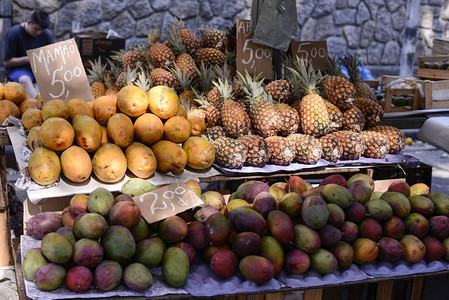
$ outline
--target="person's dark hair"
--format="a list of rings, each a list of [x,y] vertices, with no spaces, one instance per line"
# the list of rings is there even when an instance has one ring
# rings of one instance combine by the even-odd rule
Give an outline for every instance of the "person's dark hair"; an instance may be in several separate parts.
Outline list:
[[[48,28],[50,24],[49,15],[45,12],[41,10],[36,10],[31,14],[30,19],[31,23],[34,24],[38,25],[43,29],[44,29]]]

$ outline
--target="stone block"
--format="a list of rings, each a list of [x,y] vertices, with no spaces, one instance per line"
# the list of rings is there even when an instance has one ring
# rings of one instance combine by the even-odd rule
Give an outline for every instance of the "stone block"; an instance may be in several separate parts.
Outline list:
[[[156,13],[152,13],[151,18],[145,18],[136,22],[136,28],[135,35],[138,37],[146,37],[147,35],[147,31],[151,29],[157,29],[159,33],[160,32],[163,22],[163,18],[165,14],[166,13],[160,12]]]
[[[151,5],[154,10],[157,11],[163,11],[167,10],[170,6],[170,1],[164,0],[150,0]]]
[[[359,42],[360,38],[361,28],[357,26],[347,25],[348,26],[344,26],[343,32],[347,43],[350,48],[356,48],[359,46]]]
[[[92,1],[86,1],[80,2],[81,4],[80,8],[82,17],[81,20],[81,26],[85,27],[87,26],[91,26],[100,23],[103,19],[103,13],[101,8],[95,0],[90,0]],[[70,22],[70,27],[73,20],[65,20],[69,22]]]
[[[356,24],[361,25],[365,22],[371,19],[371,15],[369,10],[365,3],[361,2],[358,7],[357,9],[356,18]]]
[[[398,65],[399,63],[398,57],[399,58],[401,53],[401,49],[399,45],[396,41],[390,41],[385,45],[384,49],[383,54],[381,61],[381,64],[386,65]]]
[[[38,8],[48,13],[49,14],[51,14],[55,12],[62,7],[62,6],[65,2],[64,1],[54,0],[43,0],[41,1],[36,1],[36,8]]]
[[[197,13],[198,5],[198,1],[194,0],[173,0],[171,5],[169,9],[170,13],[179,18],[183,19],[195,17]]]
[[[392,26],[394,30],[399,31],[403,31],[401,30],[405,27],[406,19],[406,12],[404,7],[402,7],[399,9],[393,14],[392,19]]]
[[[336,4],[337,0],[319,0],[317,5],[316,5],[314,11],[313,9],[312,17],[317,18],[319,18],[332,13],[335,9]]]
[[[10,17],[12,13],[11,1],[9,0],[0,0],[0,17]]]
[[[316,32],[315,39],[318,40],[322,40],[326,39],[326,38],[334,35],[334,26],[333,17],[332,15],[328,15],[320,19],[320,20],[316,25]]]
[[[346,54],[347,54],[347,47],[345,39],[342,37],[331,37],[327,39],[328,51],[330,56],[336,55],[337,56],[342,56]]]
[[[136,19],[138,19],[149,16],[151,15],[153,11],[148,0],[133,0],[135,1],[131,1],[127,2],[127,7],[132,16]]]
[[[363,48],[365,48],[369,46],[373,38],[375,27],[375,22],[371,20],[372,21],[368,21],[363,25],[361,34],[360,45]]]
[[[342,25],[353,24],[355,23],[356,9],[341,9],[343,10],[339,10],[335,11],[334,15],[335,25]]]
[[[238,12],[242,11],[245,7],[245,6],[244,2],[240,1],[228,1],[225,6],[223,6],[222,12],[222,16],[226,19],[232,19]]]
[[[373,41],[367,49],[368,57],[367,63],[370,64],[375,65],[379,65],[383,53],[383,49],[384,45],[381,43],[375,42]]]
[[[298,22],[299,26],[303,26],[306,21],[307,21],[315,7],[315,5],[314,1],[304,1],[298,5],[297,6]]]
[[[315,40],[315,21],[313,18],[309,18],[302,27],[301,30],[300,40],[305,41],[311,41]]]
[[[102,1],[102,4],[103,16],[105,20],[109,20],[113,19],[126,9],[126,1],[118,0],[110,0],[106,1]]]
[[[205,20],[207,21],[212,19],[214,16],[213,12],[212,11],[211,5],[209,2],[205,1],[200,1],[200,17]]]
[[[126,11],[119,16],[115,19],[111,21],[111,28],[125,38],[128,38],[133,36],[135,31],[135,26],[136,22],[132,16]]]

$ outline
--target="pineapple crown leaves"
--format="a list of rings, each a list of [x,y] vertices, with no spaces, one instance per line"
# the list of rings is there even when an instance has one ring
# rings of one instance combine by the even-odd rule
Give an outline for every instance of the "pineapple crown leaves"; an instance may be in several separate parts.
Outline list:
[[[113,50],[111,51],[112,55],[110,56],[113,61],[120,63],[122,63],[122,59],[124,54],[125,54],[126,51],[123,49],[118,50],[120,51]]]
[[[134,85],[140,88],[146,92],[147,92],[152,88],[153,84],[150,75],[149,77],[145,71],[141,69],[137,74],[137,78],[133,84]]]
[[[129,65],[125,71],[125,85],[134,85],[135,82],[137,77],[137,72],[138,72],[140,68],[139,68],[132,69]],[[139,67],[139,65],[137,66]]]
[[[220,95],[220,97],[223,102],[223,103],[228,100],[232,100],[233,98],[233,92],[232,85],[228,83],[230,82],[228,80],[224,80],[224,81],[218,78],[217,81],[212,81],[212,84],[217,88]]]
[[[212,67],[215,73],[217,79],[218,78],[222,80],[222,81],[226,80],[231,83],[233,79],[229,69],[228,67],[228,63],[225,61],[224,65],[222,67],[218,65],[213,65],[213,67]]]
[[[172,64],[174,65],[166,69],[173,74],[179,82],[180,86],[181,86],[182,90],[189,90],[192,83],[192,79],[191,77],[192,73],[187,74],[187,65],[185,65],[182,71],[179,68],[176,64]]]
[[[91,60],[88,61],[91,66],[91,68],[87,70],[89,74],[90,80],[89,80],[91,83],[97,81],[104,81],[105,72],[106,70],[107,64],[103,64],[100,57],[92,62]]]
[[[246,95],[248,100],[251,102],[261,99],[272,103],[272,99],[269,94],[265,92],[263,84],[263,80],[262,73],[255,75],[253,79],[246,69],[244,74],[237,72],[238,83],[241,87],[243,91]]]
[[[157,29],[155,27],[154,29],[147,31],[147,36],[145,40],[146,43],[148,47],[152,47],[150,46],[152,45],[159,42],[160,41],[161,33],[158,33]]]
[[[318,94],[318,88],[317,86],[322,77],[320,72],[316,73],[311,63],[307,63],[305,59],[297,57],[296,61],[293,61],[297,68],[287,68],[297,80],[297,85],[302,92],[306,94]]]
[[[177,56],[183,53],[186,53],[187,51],[182,41],[182,39],[179,33],[180,28],[178,27],[180,26],[173,22],[171,22],[169,26],[170,27],[167,31],[167,34],[164,34],[165,39],[167,40],[170,46],[170,47],[176,56]]]
[[[197,90],[193,88],[192,91],[194,96],[193,97],[192,101],[198,105],[199,106],[197,107],[205,110],[212,105],[211,104],[209,101],[208,101],[206,96],[202,94],[200,94]]]
[[[209,67],[204,64],[204,62],[201,62],[200,68],[196,67],[195,69],[198,75],[199,81],[198,80],[199,87],[202,92],[208,92],[211,88],[211,82],[217,78],[215,73],[212,67]]]
[[[359,82],[362,80],[362,76],[359,69],[362,63],[355,52],[354,55],[348,54],[339,58],[339,60],[346,68],[349,76],[352,82]]]
[[[328,68],[327,73],[332,76],[338,76],[345,77],[347,76],[343,73],[341,65],[340,65],[337,57],[335,56],[330,57],[329,55],[326,55],[326,60]]]

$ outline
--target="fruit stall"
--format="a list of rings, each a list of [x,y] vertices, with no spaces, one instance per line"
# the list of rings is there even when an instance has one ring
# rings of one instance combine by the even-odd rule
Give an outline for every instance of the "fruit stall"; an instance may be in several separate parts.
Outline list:
[[[359,299],[368,285],[376,283],[378,299],[391,299],[393,281],[413,280],[412,295],[419,299],[425,277],[449,273],[449,195],[431,190],[431,167],[402,152],[407,139],[402,129],[382,124],[384,113],[445,107],[445,100],[437,99],[447,82],[385,76],[378,84],[361,81],[358,56],[322,57],[319,72],[314,63],[290,53],[285,54],[284,79],[271,80],[247,66],[241,71],[242,61],[238,54],[239,36],[235,26],[226,33],[210,27],[203,28],[200,40],[178,19],[170,24],[164,43],[156,30],[149,30],[146,43],[116,52],[107,58],[90,60],[87,70],[90,88],[87,99],[73,96],[87,91],[74,88],[59,98],[51,97],[48,89],[41,89],[41,99],[28,98],[21,84],[10,82],[0,86],[0,124],[9,124],[1,140],[12,145],[20,173],[16,188],[26,190],[28,198],[24,203],[24,234],[14,241],[14,259],[21,298],[45,298],[51,295],[63,298],[133,297],[138,298],[245,297],[279,299],[286,293],[304,290],[304,299],[337,298],[345,287],[355,299]],[[0,148],[2,160],[2,197],[7,199],[4,174],[4,150]],[[54,61],[48,68],[59,70],[60,65]],[[50,52],[62,46],[58,43],[45,50]],[[341,64],[348,70],[348,77],[342,73]],[[38,78],[40,87],[47,79]]]

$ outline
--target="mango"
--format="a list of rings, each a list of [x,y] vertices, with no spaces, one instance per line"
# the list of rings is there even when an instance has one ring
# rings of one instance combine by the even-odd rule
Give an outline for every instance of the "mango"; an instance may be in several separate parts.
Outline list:
[[[294,175],[290,177],[287,183],[288,185],[288,191],[290,192],[294,192],[300,195],[304,192],[309,189],[311,189],[311,185],[305,180],[298,176]]]
[[[200,250],[204,249],[207,245],[208,241],[205,234],[205,227],[203,224],[196,221],[191,222],[187,223],[188,229],[188,235],[187,233],[186,241],[190,243],[193,247],[196,250]]]
[[[326,177],[320,182],[319,186],[324,186],[330,183],[337,184],[343,186],[343,187],[347,187],[347,181],[342,175],[338,174],[333,174]]]
[[[368,238],[374,241],[376,241],[380,238],[382,237],[383,233],[382,225],[377,221],[374,219],[368,218],[366,219],[360,223],[359,228],[359,236],[364,238]]]
[[[341,207],[333,203],[328,203],[327,206],[329,212],[328,223],[328,224],[332,225],[336,227],[340,227],[343,223],[345,220],[345,213]]]
[[[425,245],[424,244],[419,238],[414,235],[410,234],[405,234],[400,240],[400,242],[404,249],[404,259],[409,262],[413,263],[418,262],[424,258],[426,251]]]
[[[369,183],[373,192],[375,189],[375,184],[373,178],[366,174],[361,173],[357,173],[349,178],[347,181],[348,188],[353,182],[354,182],[358,180],[363,180]]]
[[[42,265],[47,264],[47,260],[45,258],[42,254],[40,248],[33,248],[28,251],[25,255],[22,262],[22,269],[24,276],[25,279],[29,281],[33,281],[35,272],[39,269]]]
[[[141,178],[131,178],[125,182],[121,189],[121,192],[132,197],[138,196],[143,194],[148,193],[157,189],[157,186],[156,186],[149,182]]]
[[[225,200],[223,196],[220,192],[216,191],[205,191],[205,192],[201,194],[201,200],[205,203],[211,205],[215,207],[219,210],[222,209],[225,204]]]
[[[433,216],[428,220],[429,222],[429,234],[434,237],[438,239],[444,239],[449,236],[449,218],[445,216]]]
[[[267,218],[266,217],[270,211],[275,210],[277,206],[277,203],[273,195],[268,192],[260,192],[254,199],[252,205],[252,209],[253,209],[258,212],[265,218]]]
[[[244,257],[239,264],[239,269],[241,273],[246,279],[254,282],[259,285],[265,284],[270,281],[273,277],[275,272],[273,264],[267,259],[261,256],[257,255],[252,255]]]
[[[253,255],[258,254],[261,248],[261,239],[259,235],[253,232],[239,232],[234,238],[231,245],[232,250],[240,259],[249,255]]]
[[[231,199],[226,206],[226,210],[228,214],[232,209],[239,207],[244,207],[251,208],[251,204],[250,204],[246,201],[242,199]]]
[[[302,199],[304,199],[310,196],[316,196],[320,197],[322,196],[321,193],[324,188],[324,186],[317,186],[319,187],[312,188],[308,190],[305,191],[300,195]]]
[[[141,211],[139,207],[134,202],[128,201],[120,201],[122,202],[115,203],[110,210],[109,215],[109,222],[112,224],[121,225],[126,227],[130,229],[134,228],[140,222],[141,218]]]
[[[366,209],[364,205],[362,203],[358,202],[353,202],[349,208],[348,208],[344,211],[344,215],[346,220],[351,222],[358,223],[362,222],[366,217]]]
[[[353,196],[355,201],[364,204],[368,201],[370,200],[372,193],[371,185],[366,181],[362,180],[357,180],[352,183],[348,189],[351,193]]]
[[[70,206],[66,206],[61,213],[61,221],[63,226],[66,227],[73,227],[74,221],[76,219],[77,215],[76,215],[70,211]]]
[[[326,224],[324,227],[319,230],[319,233],[322,247],[327,247],[331,246],[337,242],[341,239],[342,235],[341,231],[339,229],[332,225]]]
[[[337,269],[338,265],[337,259],[335,257],[332,253],[325,249],[322,248],[317,251],[309,255],[310,257],[310,265],[312,269],[321,274],[328,274],[332,273]]]
[[[441,241],[443,245],[444,253],[444,258],[447,260],[449,260],[449,237],[446,238],[442,240]]]
[[[269,191],[269,192],[274,198],[277,204],[279,204],[282,197],[283,196],[287,193],[284,189],[278,186],[270,186]]]
[[[429,231],[430,226],[428,221],[423,215],[416,213],[410,213],[412,214],[408,215],[404,221],[406,233],[414,235],[418,238],[423,238]]]
[[[288,215],[291,219],[295,219],[301,216],[301,209],[303,200],[300,195],[294,192],[289,192],[282,196],[279,203],[279,210],[282,211]]]
[[[139,223],[134,227],[130,229],[136,243],[146,238],[150,235],[150,229],[148,224],[141,216]]]
[[[65,283],[67,288],[74,292],[79,292],[77,293],[83,292],[89,289],[93,281],[93,276],[91,271],[87,268],[83,266],[75,266],[70,268],[66,275],[65,279]]]
[[[185,251],[188,256],[190,265],[191,265],[194,263],[196,256],[196,252],[192,245],[191,246],[188,242],[182,241],[184,242],[179,242],[175,244],[173,246],[181,249]]]
[[[401,218],[405,218],[411,211],[411,204],[408,198],[401,193],[397,192],[386,192],[384,193],[383,193],[380,199],[384,200],[390,205],[393,210],[393,214],[398,217]]]
[[[298,249],[303,251],[307,253],[312,253],[318,250],[321,246],[321,242],[319,234],[311,228],[305,225],[299,224],[294,226],[295,236],[292,242],[294,246]]]
[[[205,224],[205,235],[208,241],[213,245],[219,246],[227,242],[229,236],[230,230],[230,225],[228,221],[224,215],[220,213],[215,213],[210,216],[207,220]]]
[[[130,261],[133,257],[135,253],[136,245],[133,237],[130,231],[126,227],[119,225],[111,225],[106,231],[101,238],[101,245],[104,251],[104,256],[108,259],[116,261],[120,263],[126,263]]]
[[[441,215],[448,216],[449,218],[449,195],[443,192],[438,191],[434,192],[430,192],[429,197],[434,204],[435,208],[434,213],[436,215]]]
[[[427,218],[431,217],[433,215],[435,208],[434,204],[428,197],[422,196],[412,196],[408,198],[411,206],[411,211],[417,213],[421,214]]]
[[[273,210],[268,213],[267,219],[267,223],[268,229],[271,235],[275,238],[282,244],[286,244],[290,243],[293,239],[295,235],[293,222],[288,215],[283,212],[279,210]]]
[[[188,229],[187,224],[183,219],[177,216],[170,216],[161,222],[158,229],[158,233],[162,240],[167,243],[174,243],[179,242],[185,239],[188,233]]]
[[[136,291],[144,291],[150,288],[153,284],[153,279],[149,269],[144,265],[140,263],[132,263],[127,266],[123,272],[123,283],[130,289]]]
[[[45,291],[49,291],[57,289],[63,282],[66,275],[66,271],[64,267],[58,264],[54,263],[49,263],[44,265],[43,265],[35,272],[34,277],[34,282],[39,289]]]
[[[194,213],[194,219],[199,222],[201,223],[205,223],[209,217],[210,216],[213,214],[221,212],[217,209],[217,208],[211,205],[205,204],[203,205],[202,205],[200,209]]]
[[[237,269],[238,263],[238,258],[236,254],[230,250],[224,249],[215,253],[212,257],[209,264],[211,272],[222,279],[226,279],[234,275]]]
[[[95,287],[101,291],[108,291],[112,290],[120,284],[122,277],[123,272],[121,266],[118,262],[111,260],[104,260],[95,268],[94,281]]]
[[[61,165],[60,160],[57,154],[53,151],[44,147],[39,147],[33,151],[28,161],[28,169],[31,177],[37,184],[42,185],[49,185],[54,183],[59,180],[61,172]]]
[[[89,212],[93,213],[97,213],[103,216],[108,215],[110,210],[115,202],[114,197],[110,191],[102,187],[98,187],[90,193],[87,199],[87,207]]]
[[[291,274],[300,274],[304,273],[309,269],[310,265],[310,260],[308,255],[304,252],[298,249],[291,249],[285,256],[285,265],[284,267],[287,272]]]
[[[267,259],[273,264],[274,270],[274,277],[279,277],[284,265],[284,252],[282,246],[274,237],[270,236],[266,236],[261,239],[260,252],[259,254]]]
[[[92,117],[82,114],[78,114],[73,117],[72,124],[75,134],[74,140],[78,146],[84,149],[88,152],[92,152],[96,150],[101,144],[102,140],[102,131],[99,123]]]
[[[88,196],[83,194],[75,194],[70,200],[70,211],[76,215],[87,212],[87,200]]]
[[[426,251],[424,258],[427,261],[432,261],[441,259],[444,255],[444,247],[442,243],[436,238],[432,236],[425,236],[422,240],[423,243],[425,247]]]
[[[358,227],[355,223],[348,221],[346,221],[341,225],[340,230],[342,232],[342,236],[341,240],[347,243],[351,244],[357,239],[359,235],[359,231]]]
[[[333,203],[338,205],[342,208],[344,209],[349,208],[352,203],[354,199],[350,191],[346,188],[342,186],[335,184],[327,184],[324,188],[322,192],[322,195],[324,199],[327,203]]]
[[[340,268],[344,268],[348,267],[352,264],[354,257],[354,251],[351,245],[347,243],[342,241],[338,241],[338,242],[331,246],[328,250],[334,255],[337,260],[339,269]]]
[[[75,264],[89,268],[93,268],[97,266],[103,259],[104,252],[103,249],[98,241],[86,238],[81,238],[83,239],[78,240],[73,247],[73,260]]]
[[[134,261],[139,262],[143,264],[149,268],[152,268],[158,266],[162,263],[163,256],[166,249],[166,245],[158,236],[155,236],[144,239],[136,244],[136,250],[134,256]]]
[[[386,237],[394,238],[395,239],[399,239],[404,235],[405,231],[405,225],[403,220],[398,217],[394,216],[387,221],[382,224],[383,228],[383,235]]]
[[[366,211],[366,215],[371,218],[374,219],[379,222],[383,222],[389,220],[393,215],[393,210],[391,206],[384,200],[380,199],[370,199],[365,205]]]
[[[73,232],[73,228],[71,227],[60,227],[56,232],[63,235],[64,236],[71,242],[72,246],[75,244],[76,240],[76,238]]]
[[[391,262],[395,261],[401,258],[404,254],[404,249],[400,242],[397,240],[393,238],[387,237],[382,237],[378,242],[379,251],[378,258],[379,260]]]
[[[189,270],[189,259],[185,251],[179,248],[175,247],[169,247],[165,252],[163,257],[162,266],[162,270],[164,281],[169,285],[173,287],[181,287],[187,282]]]
[[[423,196],[428,197],[429,195],[430,190],[428,186],[426,184],[422,183],[417,183],[410,186],[410,197],[415,196]]]
[[[227,243],[220,246],[208,245],[203,249],[202,254],[203,257],[206,262],[210,263],[211,259],[215,253],[219,252],[221,250],[231,250],[231,248],[229,244]]]
[[[354,262],[357,264],[361,264],[370,263],[375,261],[377,257],[379,252],[379,248],[376,242],[370,239],[366,238],[358,238],[352,245],[354,252]]]
[[[69,261],[72,257],[73,252],[73,248],[71,242],[64,236],[60,234],[55,232],[51,232],[46,235],[42,240],[41,247],[41,251],[45,258],[54,263],[63,264]]]
[[[315,196],[310,196],[304,200],[301,210],[301,215],[302,219],[306,225],[314,229],[319,229],[325,226],[327,222],[329,216],[329,212],[327,208],[327,205],[325,201],[319,197]]]
[[[234,208],[231,212],[230,210],[228,217],[231,222],[239,232],[250,231],[254,232],[260,235],[263,235],[266,229],[267,225],[265,219],[257,212],[249,208],[244,207]]]
[[[264,192],[269,192],[269,186],[265,182],[253,180],[250,180],[240,184],[236,191],[235,197],[239,199],[242,199],[248,202],[248,203],[252,203],[254,199],[259,193]]]
[[[397,180],[397,181],[392,182],[389,186],[387,190],[389,192],[398,192],[402,194],[407,197],[410,197],[410,187],[406,182],[401,180]]]
[[[108,227],[108,225],[104,217],[97,213],[83,213],[85,214],[78,215],[75,220],[73,226],[74,234],[79,238],[85,238],[98,239],[105,232]]]

